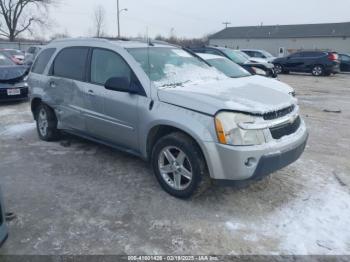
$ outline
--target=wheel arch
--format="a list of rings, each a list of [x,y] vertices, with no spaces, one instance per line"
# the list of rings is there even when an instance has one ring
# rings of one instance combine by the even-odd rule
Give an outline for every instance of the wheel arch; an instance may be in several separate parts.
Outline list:
[[[32,99],[31,102],[31,111],[34,118],[36,121],[36,116],[35,112],[38,106],[42,103],[42,99],[38,97],[36,97]]]
[[[147,136],[145,150],[146,157],[145,158],[149,161],[151,158],[152,151],[154,146],[159,139],[171,133],[178,132],[180,132],[186,135],[192,139],[196,144],[200,150],[205,161],[207,165],[207,162],[206,152],[205,150],[202,141],[196,133],[185,127],[183,127],[175,125],[168,123],[161,123],[163,124],[158,124],[153,126],[149,131]]]

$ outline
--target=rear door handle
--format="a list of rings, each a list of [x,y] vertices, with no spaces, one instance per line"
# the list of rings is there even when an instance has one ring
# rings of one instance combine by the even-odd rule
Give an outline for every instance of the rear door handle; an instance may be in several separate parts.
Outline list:
[[[51,88],[55,88],[56,87],[56,83],[54,81],[50,81],[50,86]]]
[[[88,94],[91,96],[94,96],[95,95],[93,90],[88,90]]]

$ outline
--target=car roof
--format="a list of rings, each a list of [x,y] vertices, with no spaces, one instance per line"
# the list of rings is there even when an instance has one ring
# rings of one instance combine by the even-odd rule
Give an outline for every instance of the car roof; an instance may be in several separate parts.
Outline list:
[[[118,46],[122,48],[136,48],[157,47],[179,47],[162,41],[151,41],[151,46],[148,41],[140,40],[131,40],[133,41],[125,40],[114,39],[100,38],[67,38],[65,39],[61,39],[52,41],[48,46],[54,46],[58,44],[66,44],[64,45],[70,44],[70,43],[75,45],[84,43],[85,44],[97,45],[103,43],[109,43]]]
[[[205,60],[216,59],[226,59],[225,57],[217,55],[209,54],[201,53],[197,53],[198,56]]]
[[[259,49],[242,49],[239,51],[250,51],[263,52],[267,52],[265,50]]]

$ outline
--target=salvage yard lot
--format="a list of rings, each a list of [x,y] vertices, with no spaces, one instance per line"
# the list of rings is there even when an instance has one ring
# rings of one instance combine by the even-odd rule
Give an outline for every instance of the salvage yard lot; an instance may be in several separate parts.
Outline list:
[[[280,75],[281,80],[292,85],[296,90],[302,112],[310,132],[310,139],[303,157],[292,165],[255,184],[243,189],[213,187],[204,195],[189,201],[183,201],[170,197],[160,188],[147,164],[137,158],[91,142],[71,136],[66,136],[58,143],[39,142],[27,102],[0,105],[0,181],[6,201],[7,209],[16,213],[18,218],[9,223],[10,235],[0,254],[234,254],[350,254],[350,160],[350,74],[316,78],[309,75]]]

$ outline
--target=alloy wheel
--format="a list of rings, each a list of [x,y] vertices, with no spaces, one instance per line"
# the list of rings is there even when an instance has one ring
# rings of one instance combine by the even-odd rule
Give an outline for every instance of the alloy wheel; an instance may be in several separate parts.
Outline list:
[[[188,157],[182,150],[174,146],[170,146],[165,148],[160,152],[158,160],[158,166],[161,176],[166,183],[172,188],[176,190],[184,190],[189,187],[191,183],[193,175],[192,171],[192,167]]]
[[[39,112],[38,119],[38,125],[40,134],[45,137],[47,135],[48,131],[48,124],[47,113],[44,108],[41,108]]]
[[[319,76],[323,74],[323,68],[320,66],[315,66],[313,69],[312,73],[314,74],[312,75]]]
[[[277,64],[279,65],[275,65],[275,72],[278,74],[282,73],[283,70],[281,65]]]

